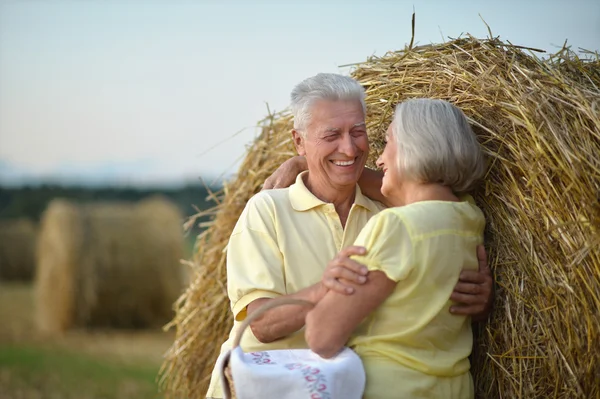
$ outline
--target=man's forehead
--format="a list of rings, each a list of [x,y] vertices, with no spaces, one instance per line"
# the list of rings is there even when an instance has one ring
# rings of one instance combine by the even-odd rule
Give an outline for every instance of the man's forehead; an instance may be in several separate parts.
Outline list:
[[[342,129],[355,128],[353,125],[364,125],[365,121],[364,109],[362,103],[358,100],[335,100],[323,99],[317,101],[312,104],[307,129],[315,132],[323,132],[327,130]]]
[[[356,123],[351,126],[351,128],[360,127],[366,126],[366,124],[363,120],[363,122]],[[324,130],[326,131],[339,131],[342,129],[339,127],[329,127]]]

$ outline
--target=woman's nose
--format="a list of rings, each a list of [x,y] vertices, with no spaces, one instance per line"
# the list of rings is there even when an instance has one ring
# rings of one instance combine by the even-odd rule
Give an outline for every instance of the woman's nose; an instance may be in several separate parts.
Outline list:
[[[376,162],[377,167],[379,168],[383,168],[383,163],[381,155],[380,158],[379,156]]]

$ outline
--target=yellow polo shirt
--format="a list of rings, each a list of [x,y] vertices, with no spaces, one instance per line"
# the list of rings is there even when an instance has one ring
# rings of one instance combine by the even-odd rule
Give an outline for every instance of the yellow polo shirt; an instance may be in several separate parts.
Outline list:
[[[477,270],[476,246],[483,243],[484,215],[468,195],[465,202],[425,201],[383,211],[371,219],[354,244],[367,247],[367,255],[353,258],[373,270],[383,271],[391,280],[398,282],[395,291],[356,328],[348,345],[361,356],[367,377],[364,399],[407,398],[449,398],[464,399],[473,398],[473,386],[469,372],[469,357],[472,347],[471,323],[469,317],[453,315],[449,312],[451,294],[463,268]]]
[[[262,191],[249,200],[232,233],[227,248],[227,287],[235,322],[229,338],[222,346],[221,352],[229,350],[239,323],[245,318],[247,305],[259,298],[272,298],[293,293],[319,282],[328,263],[342,248],[352,245],[360,232],[370,218],[386,207],[362,195],[361,190],[356,186],[355,198],[344,229],[333,204],[321,201],[306,188],[304,180],[308,172],[302,172],[290,188]],[[246,351],[295,348],[307,348],[303,330],[269,344],[260,343],[247,328],[240,345]],[[222,394],[218,374],[214,371],[207,397],[221,398]]]

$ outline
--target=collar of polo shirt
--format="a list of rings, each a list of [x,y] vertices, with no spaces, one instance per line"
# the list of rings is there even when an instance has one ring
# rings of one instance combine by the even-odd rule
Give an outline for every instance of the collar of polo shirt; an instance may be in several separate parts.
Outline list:
[[[304,183],[304,177],[309,171],[304,171],[297,176],[295,184],[291,186],[289,191],[291,204],[294,209],[301,212],[309,210],[319,206],[326,205],[327,203],[319,199],[311,192],[308,189]],[[358,185],[356,185],[355,199],[354,204],[367,209],[377,214],[378,210],[377,207],[363,195]]]

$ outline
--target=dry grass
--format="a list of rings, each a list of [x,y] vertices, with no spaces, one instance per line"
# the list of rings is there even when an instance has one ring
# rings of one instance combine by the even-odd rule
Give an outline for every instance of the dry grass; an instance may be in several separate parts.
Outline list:
[[[269,116],[262,123],[262,134],[248,150],[250,155],[245,158],[235,181],[225,185],[219,199],[215,198],[219,203],[216,208],[197,215],[199,217],[208,214],[214,215],[214,219],[208,228],[198,238],[196,246],[198,250],[190,264],[194,272],[194,276],[185,294],[181,297],[176,305],[178,312],[175,323],[178,333],[176,343],[169,354],[168,369],[177,371],[170,371],[170,387],[187,387],[182,392],[185,397],[201,397],[205,395],[213,366],[221,347],[232,326],[232,317],[229,311],[229,301],[226,290],[225,246],[236,221],[246,202],[252,195],[260,190],[264,181],[281,163],[295,154],[289,132],[291,128],[291,116],[283,114]]]
[[[183,255],[183,237],[180,214],[175,206],[163,199],[149,199],[136,204],[96,204],[79,206],[60,200],[52,201],[42,219],[38,251],[38,260],[36,284],[38,326],[45,332],[54,333],[77,327],[114,327],[129,328],[160,327],[172,317],[172,304],[181,292],[183,275],[179,262]]]
[[[498,287],[494,315],[481,329],[475,350],[473,369],[478,396],[488,398],[599,398],[600,352],[600,206],[600,83],[597,58],[593,61],[581,60],[566,49],[546,60],[540,60],[529,50],[493,39],[483,40],[468,37],[442,44],[410,48],[378,58],[374,57],[356,67],[352,74],[365,87],[367,94],[367,124],[372,145],[368,164],[372,167],[383,146],[383,135],[392,117],[394,105],[403,100],[416,97],[429,97],[447,100],[459,106],[469,118],[491,161],[484,186],[474,194],[486,215],[488,226],[486,240]],[[216,209],[214,223],[200,238],[199,250],[193,260],[196,277],[178,303],[178,313],[173,323],[177,328],[177,336],[164,367],[164,386],[173,393],[191,397],[204,395],[213,364],[232,324],[225,287],[226,279],[224,250],[230,233],[246,202],[281,162],[294,154],[290,139],[290,115],[283,113],[263,121],[263,133],[252,145],[236,179],[226,186]]]

